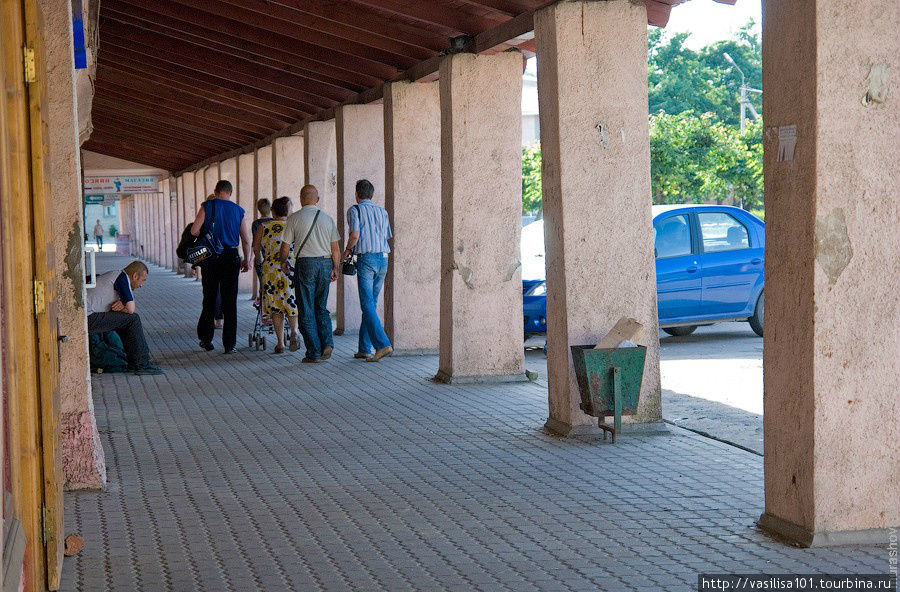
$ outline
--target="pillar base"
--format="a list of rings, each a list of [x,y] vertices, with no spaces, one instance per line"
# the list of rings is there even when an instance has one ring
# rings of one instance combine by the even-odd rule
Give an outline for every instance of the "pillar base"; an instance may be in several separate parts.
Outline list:
[[[788,543],[798,545],[804,548],[861,545],[884,545],[889,539],[891,528],[881,528],[841,531],[810,531],[803,527],[768,513],[762,513],[757,525],[760,529],[769,534]],[[899,527],[893,527],[894,531]]]
[[[587,424],[572,425],[551,417],[546,422],[544,426],[545,431],[555,436],[571,438],[585,438],[602,437],[605,432],[598,427],[595,423]],[[657,420],[642,422],[628,421],[629,417],[623,417],[623,422],[621,433],[628,434],[668,434],[672,432],[664,421]]]
[[[391,357],[405,357],[428,356],[435,356],[439,355],[439,349],[435,348],[426,348],[422,349],[395,349]]]
[[[503,384],[529,382],[528,378],[524,373],[508,375],[490,375],[468,376],[453,376],[443,371],[439,371],[433,378],[434,382],[445,384],[463,385],[468,384]]]

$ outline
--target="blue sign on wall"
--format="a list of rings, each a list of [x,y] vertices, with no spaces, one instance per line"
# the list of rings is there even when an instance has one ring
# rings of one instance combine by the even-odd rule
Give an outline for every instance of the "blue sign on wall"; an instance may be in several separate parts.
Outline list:
[[[87,67],[84,28],[83,21],[80,12],[73,18],[73,34],[74,56],[74,61],[75,69],[83,69]]]

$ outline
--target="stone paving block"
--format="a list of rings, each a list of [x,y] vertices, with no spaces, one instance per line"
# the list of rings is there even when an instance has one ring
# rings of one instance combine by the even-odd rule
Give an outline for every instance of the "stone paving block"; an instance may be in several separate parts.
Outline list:
[[[883,548],[797,549],[772,541],[752,527],[763,508],[762,462],[756,455],[677,429],[666,435],[626,435],[616,445],[553,438],[540,430],[547,416],[547,389],[535,384],[446,386],[429,382],[437,370],[436,356],[389,358],[376,365],[353,361],[354,337],[337,338],[334,359],[318,366],[299,364],[299,355],[242,350],[232,356],[198,351],[194,329],[200,306],[200,285],[152,266],[150,278],[136,297],[155,359],[167,371],[163,377],[93,376],[95,405],[111,481],[106,491],[66,494],[66,531],[84,535],[85,550],[64,562],[62,590],[92,592],[344,590],[513,590],[692,590],[698,572],[728,569],[750,572],[788,571],[862,573],[886,568]],[[239,337],[249,334],[256,314],[241,298]],[[103,256],[98,263],[107,269],[124,266],[126,259]]]

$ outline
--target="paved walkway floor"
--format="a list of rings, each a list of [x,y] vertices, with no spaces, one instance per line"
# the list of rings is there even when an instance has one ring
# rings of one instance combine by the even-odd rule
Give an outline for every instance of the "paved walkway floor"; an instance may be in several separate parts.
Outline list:
[[[437,367],[436,357],[395,357],[373,365],[351,359],[355,338],[338,338],[334,360],[319,365],[300,365],[300,355],[243,350],[232,356],[197,351],[194,329],[201,294],[196,283],[155,267],[137,299],[156,359],[166,370],[165,376],[95,375],[94,398],[109,471],[108,490],[66,494],[66,532],[83,534],[86,548],[64,564],[63,590],[110,591],[461,590],[694,590],[698,572],[869,573],[887,571],[888,555],[882,547],[801,550],[770,540],[753,526],[763,507],[761,457],[674,427],[670,434],[623,435],[617,444],[551,438],[540,429],[546,418],[546,390],[538,384],[444,386],[429,382]],[[244,344],[253,321],[252,309],[242,299],[240,335]],[[121,264],[121,258],[103,257],[101,266]]]

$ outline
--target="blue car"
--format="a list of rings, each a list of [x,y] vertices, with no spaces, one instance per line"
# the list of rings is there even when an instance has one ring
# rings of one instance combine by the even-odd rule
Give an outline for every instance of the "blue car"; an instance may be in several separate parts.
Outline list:
[[[765,225],[761,220],[744,210],[728,206],[687,205],[683,206],[653,206],[659,326],[673,337],[692,334],[698,326],[729,321],[747,321],[757,335],[763,336]],[[526,336],[546,333],[546,286],[544,280],[523,280],[524,329]]]

